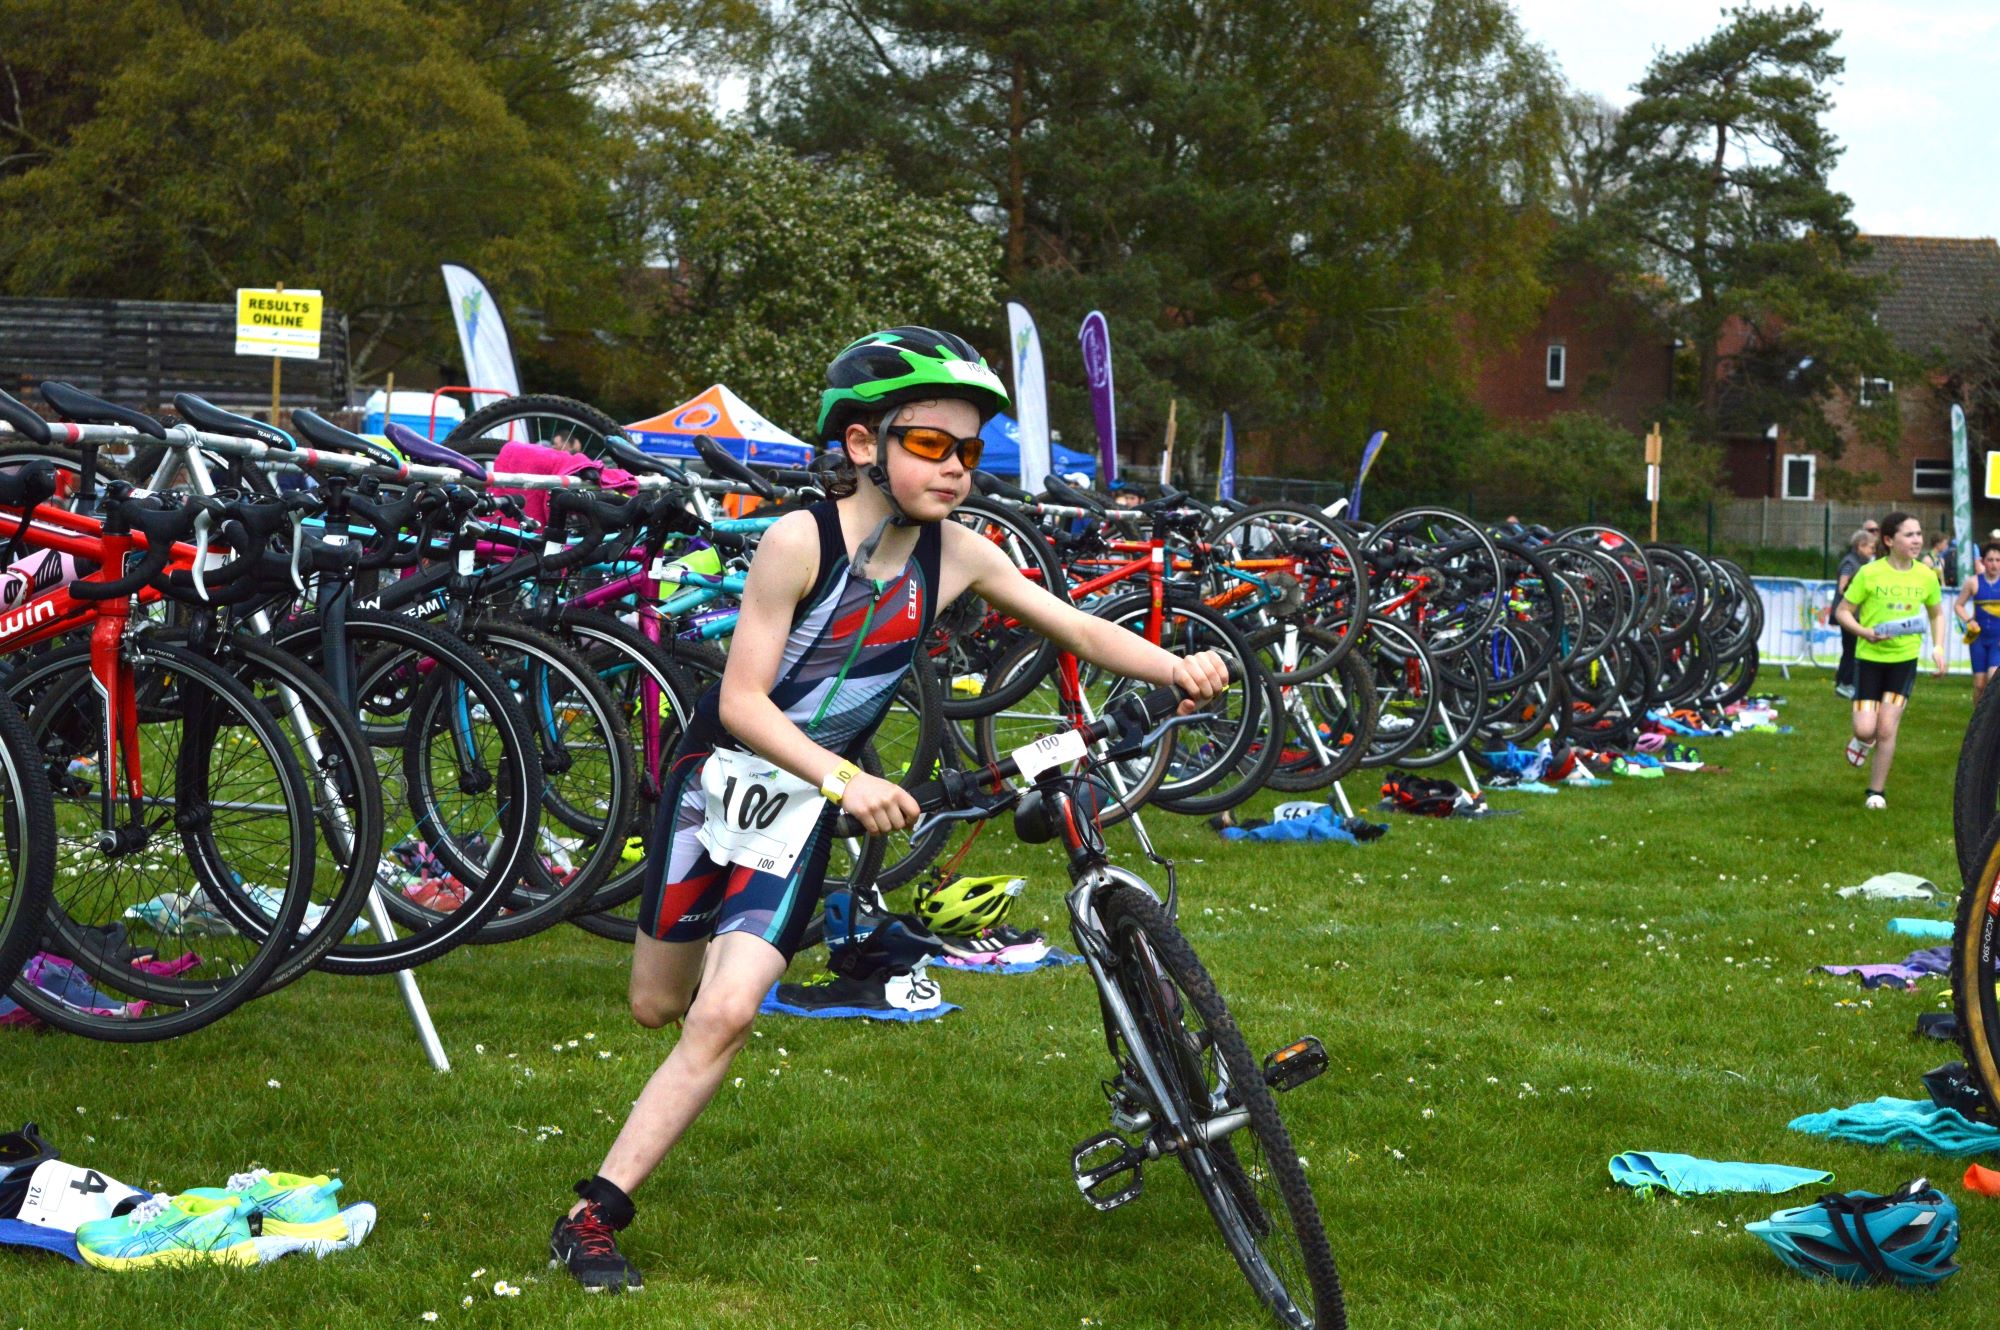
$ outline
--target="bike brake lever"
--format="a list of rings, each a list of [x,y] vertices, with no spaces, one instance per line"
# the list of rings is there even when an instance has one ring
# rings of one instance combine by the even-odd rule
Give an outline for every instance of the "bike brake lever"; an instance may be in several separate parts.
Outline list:
[[[1121,728],[1120,736],[1098,760],[1099,764],[1134,757],[1148,750],[1172,730],[1196,723],[1218,719],[1222,713],[1204,710],[1184,715],[1177,714],[1169,717],[1158,726],[1134,739],[1129,729]]]
[[[206,604],[210,599],[205,580],[205,574],[212,523],[211,514],[205,509],[196,515],[194,527],[196,554],[192,570],[193,582],[199,598]]]
[[[913,842],[933,827],[961,821],[983,821],[1008,808],[1018,801],[1018,792],[1007,797],[990,803],[957,810],[944,810],[926,815],[910,828],[909,834]]]

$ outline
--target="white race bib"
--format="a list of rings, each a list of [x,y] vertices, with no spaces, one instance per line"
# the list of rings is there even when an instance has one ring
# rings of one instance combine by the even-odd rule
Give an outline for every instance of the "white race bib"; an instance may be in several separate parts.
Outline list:
[[[111,1217],[117,1205],[130,1198],[143,1198],[146,1194],[93,1170],[58,1161],[48,1161],[38,1166],[32,1176],[18,1216],[21,1221],[73,1233],[80,1224]]]
[[[753,753],[717,747],[703,764],[702,779],[706,813],[697,837],[712,859],[783,877],[788,875],[806,844],[826,801],[815,787]]]
[[[1088,747],[1081,730],[1070,729],[1044,736],[1012,753],[1021,779],[1031,783],[1045,771],[1084,758],[1088,752]]]

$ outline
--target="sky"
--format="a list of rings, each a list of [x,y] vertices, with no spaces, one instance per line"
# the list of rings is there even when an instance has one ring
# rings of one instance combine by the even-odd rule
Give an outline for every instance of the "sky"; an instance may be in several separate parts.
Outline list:
[[[1853,218],[1866,233],[1964,237],[2000,235],[2000,0],[1823,0],[1823,25],[1841,33],[1836,48],[1847,68],[1834,87],[1828,125],[1845,149],[1831,182],[1853,200]],[[1572,86],[1624,106],[1656,53],[1684,50],[1722,26],[1720,7],[1653,0],[1512,0],[1525,33],[1553,54]]]

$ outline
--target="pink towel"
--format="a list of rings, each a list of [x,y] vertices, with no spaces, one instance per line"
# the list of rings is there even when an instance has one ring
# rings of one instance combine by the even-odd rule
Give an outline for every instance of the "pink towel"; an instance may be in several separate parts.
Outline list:
[[[502,448],[489,470],[499,473],[566,476],[585,471],[596,471],[601,486],[631,492],[635,489],[635,478],[624,470],[608,466],[583,454],[530,443],[509,441]],[[546,523],[549,511],[548,490],[522,491],[495,486],[493,494],[523,494],[526,517],[539,524]]]

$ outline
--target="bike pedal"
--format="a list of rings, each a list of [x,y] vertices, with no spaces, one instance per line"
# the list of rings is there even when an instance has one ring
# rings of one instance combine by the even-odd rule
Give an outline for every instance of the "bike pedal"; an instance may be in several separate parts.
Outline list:
[[[1320,1040],[1313,1036],[1307,1036],[1268,1055],[1263,1062],[1263,1075],[1267,1085],[1276,1092],[1286,1092],[1315,1078],[1326,1070],[1329,1059]]]
[[[1109,1211],[1138,1198],[1142,1190],[1141,1163],[1145,1157],[1114,1132],[1105,1132],[1077,1146],[1073,1152],[1073,1169],[1079,1189],[1086,1201],[1099,1211]]]

